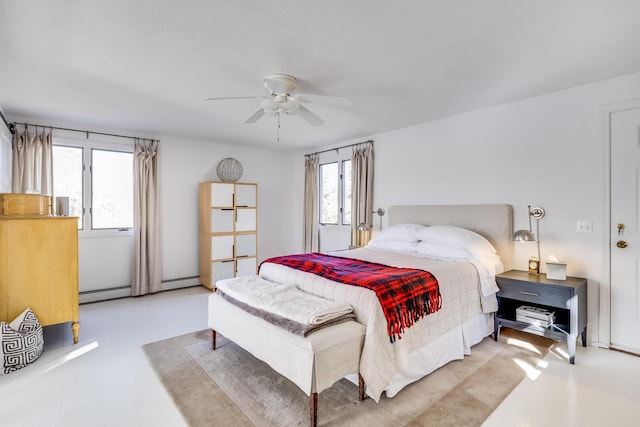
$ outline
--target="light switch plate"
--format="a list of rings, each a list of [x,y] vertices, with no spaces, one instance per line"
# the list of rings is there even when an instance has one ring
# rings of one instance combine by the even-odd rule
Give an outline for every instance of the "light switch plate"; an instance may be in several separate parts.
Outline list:
[[[593,231],[593,225],[592,221],[578,221],[576,231],[579,233],[592,233]]]

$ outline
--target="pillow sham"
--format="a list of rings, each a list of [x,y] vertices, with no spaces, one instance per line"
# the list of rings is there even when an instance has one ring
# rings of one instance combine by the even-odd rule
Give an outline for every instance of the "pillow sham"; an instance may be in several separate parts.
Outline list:
[[[475,259],[475,257],[467,250],[463,248],[459,248],[437,244],[425,241],[419,241],[416,248],[416,252],[421,255],[424,255],[429,258],[445,260],[466,260]]]
[[[461,227],[446,225],[435,225],[418,230],[417,236],[420,241],[438,245],[446,246],[451,248],[464,249],[476,258],[493,257],[496,255],[496,250],[486,238],[470,230]]]
[[[389,250],[407,252],[415,252],[418,245],[417,241],[410,242],[406,241],[397,241],[399,240],[391,241],[376,241],[372,240],[368,243],[367,247],[372,247],[370,248]]]
[[[419,240],[416,234],[420,230],[426,228],[425,226],[406,223],[408,224],[398,224],[390,226],[374,234],[371,241],[398,241],[415,242]]]
[[[42,354],[44,344],[42,328],[32,309],[28,308],[11,322],[0,322],[0,358],[2,361],[2,370],[0,370],[0,375],[7,374],[22,368],[34,361]]]

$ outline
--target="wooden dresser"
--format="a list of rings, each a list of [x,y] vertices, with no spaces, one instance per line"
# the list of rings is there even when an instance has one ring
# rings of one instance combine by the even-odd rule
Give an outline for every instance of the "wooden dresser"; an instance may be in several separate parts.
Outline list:
[[[56,217],[52,215],[52,198],[48,196],[25,194],[0,193],[0,321],[11,321],[27,308],[31,308],[43,326],[71,322],[74,344],[78,341],[79,327],[78,278],[78,221],[76,217]]]

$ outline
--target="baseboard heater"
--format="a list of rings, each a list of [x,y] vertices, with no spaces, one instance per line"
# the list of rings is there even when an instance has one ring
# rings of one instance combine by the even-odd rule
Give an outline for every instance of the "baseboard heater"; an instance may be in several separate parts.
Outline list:
[[[103,301],[114,299],[125,298],[131,296],[131,289],[130,285],[122,286],[79,292],[79,304]],[[183,278],[171,279],[162,282],[161,287],[161,291],[166,291],[190,287],[199,286],[199,276],[192,276]]]

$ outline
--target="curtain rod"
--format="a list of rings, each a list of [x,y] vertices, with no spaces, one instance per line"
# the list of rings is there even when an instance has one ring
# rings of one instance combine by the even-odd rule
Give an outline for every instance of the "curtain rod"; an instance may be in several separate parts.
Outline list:
[[[6,118],[2,112],[1,110],[0,112],[0,116],[5,125],[11,133],[13,133],[12,130],[11,124],[8,122]]]
[[[307,154],[304,156],[309,156],[317,154],[320,154],[328,152],[334,151],[338,152],[341,149],[352,147],[360,144],[369,142],[371,143],[375,142],[372,140],[366,140],[368,141],[364,141],[357,143],[346,145],[330,149],[328,149],[312,153]]]
[[[8,125],[11,133],[15,133],[15,126],[18,125],[31,126],[38,127],[47,128],[66,131],[77,132],[86,134],[87,140],[91,134],[108,136],[131,139],[137,140],[136,139],[160,142],[159,140],[150,138],[133,137],[133,136],[101,132],[69,128],[60,127],[38,124],[29,123],[25,122],[13,122]]]

